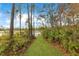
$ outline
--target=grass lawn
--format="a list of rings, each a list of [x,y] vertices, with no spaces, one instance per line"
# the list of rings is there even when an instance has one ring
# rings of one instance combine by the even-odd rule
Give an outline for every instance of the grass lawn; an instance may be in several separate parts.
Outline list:
[[[30,47],[25,53],[24,55],[31,56],[60,56],[65,55],[63,53],[58,50],[59,49],[54,48],[41,37],[43,36],[38,36],[37,38]]]

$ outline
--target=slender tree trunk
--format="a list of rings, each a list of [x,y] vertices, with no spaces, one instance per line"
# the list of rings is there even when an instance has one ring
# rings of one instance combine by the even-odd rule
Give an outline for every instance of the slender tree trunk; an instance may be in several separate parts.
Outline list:
[[[61,14],[60,12],[60,28],[62,25]]]
[[[30,19],[29,8],[29,4],[27,4],[28,14],[28,37],[30,40]]]
[[[31,24],[30,22],[31,26],[30,28],[31,34],[31,39],[32,37],[32,3],[31,6],[31,11],[30,9],[31,13],[31,20],[30,18],[31,22]]]
[[[32,35],[32,9],[31,4],[29,4],[31,5],[27,4],[28,12],[28,21],[29,33],[29,38],[31,41]]]
[[[34,27],[32,35],[36,36],[35,35],[35,24],[33,22],[33,27]],[[35,10],[33,10],[33,15],[34,13],[35,15]],[[34,19],[34,15],[33,16],[33,21]],[[35,9],[35,6],[34,7]]]
[[[20,36],[21,34],[21,5],[19,6],[20,12],[20,17],[19,15],[20,19]]]
[[[75,25],[74,14],[73,16],[73,25]]]
[[[33,12],[32,2],[29,6],[29,4],[27,4],[28,12],[28,21],[29,33],[29,39],[32,39],[33,35],[32,34],[32,10]]]
[[[51,4],[49,5],[49,9],[50,21],[51,26],[53,29],[53,14],[50,13],[54,11],[51,11],[52,7],[51,9]]]
[[[13,37],[13,36],[14,30],[13,32],[14,28],[14,14],[15,8],[15,4],[13,2],[12,6],[11,15],[10,27],[10,39],[14,38]]]

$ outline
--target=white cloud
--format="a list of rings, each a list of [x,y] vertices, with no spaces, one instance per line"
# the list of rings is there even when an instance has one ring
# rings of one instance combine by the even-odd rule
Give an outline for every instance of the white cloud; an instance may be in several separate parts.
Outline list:
[[[45,25],[45,20],[44,19],[38,20],[37,21],[37,17],[34,17],[33,19],[33,23],[34,27],[37,27],[42,26],[42,21]],[[25,27],[29,25],[28,24],[25,26],[25,23],[28,17],[28,15],[26,14],[22,14],[21,23],[22,28],[26,28]],[[19,29],[20,23],[19,25],[20,20],[19,19],[19,15],[16,15],[15,19],[14,20],[14,25],[15,29],[17,26]],[[9,28],[10,26],[10,18],[7,19],[7,17],[5,22],[7,23],[3,26],[6,28]]]
[[[32,15],[33,18],[32,22],[34,23],[32,24],[35,28],[36,27],[42,26],[42,22],[45,23],[45,19],[37,20],[37,17],[33,17]],[[21,22],[21,26],[23,27],[27,27],[25,25],[26,20],[27,22],[28,16],[27,14],[22,14]],[[15,23],[14,21],[15,25],[15,27],[19,27],[19,23],[20,19],[19,21],[19,15],[17,15],[15,19]]]
[[[23,28],[25,26],[26,18],[27,20],[27,15],[25,14],[22,15],[21,24]],[[19,21],[19,16],[17,15],[14,20],[14,25],[15,29],[17,27],[19,27],[19,23],[20,19]],[[10,18],[8,19],[6,19],[6,25],[5,23],[4,27],[9,28],[10,26]]]
[[[21,25],[24,29],[25,26],[25,23],[27,19],[27,14],[22,14],[21,21]],[[18,14],[15,19],[14,22],[15,27],[19,27],[20,23],[19,25],[20,19],[19,18],[19,14]]]
[[[21,17],[22,23],[23,23],[27,20],[28,16],[27,14],[22,14],[22,19]],[[17,14],[15,22],[16,21],[20,22],[19,21],[19,14],[18,16]]]

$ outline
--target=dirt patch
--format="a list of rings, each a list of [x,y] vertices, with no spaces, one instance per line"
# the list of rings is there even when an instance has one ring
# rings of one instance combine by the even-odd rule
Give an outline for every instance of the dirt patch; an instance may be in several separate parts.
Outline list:
[[[51,43],[46,40],[46,42],[48,42],[51,46],[52,47],[57,48],[55,49],[60,49],[58,50],[64,54],[63,56],[70,56],[70,54],[62,45],[57,42],[53,43],[55,42],[52,43],[51,41]]]
[[[65,56],[69,56],[70,54],[61,44],[55,43],[51,43],[52,46],[60,50]]]

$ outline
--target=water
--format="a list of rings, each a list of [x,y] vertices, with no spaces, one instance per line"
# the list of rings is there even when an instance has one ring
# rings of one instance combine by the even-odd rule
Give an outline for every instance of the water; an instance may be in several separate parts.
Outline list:
[[[1,37],[4,33],[4,31],[0,31],[0,35]]]
[[[33,33],[36,37],[40,35],[41,35],[41,31],[36,30],[36,31],[33,32]],[[0,36],[7,34],[4,32],[4,31],[0,31]],[[15,31],[14,34],[18,32],[20,31]]]
[[[41,35],[41,31],[36,30],[35,33],[36,38],[37,36]]]

